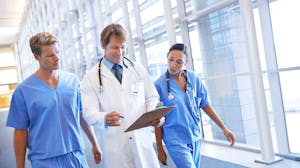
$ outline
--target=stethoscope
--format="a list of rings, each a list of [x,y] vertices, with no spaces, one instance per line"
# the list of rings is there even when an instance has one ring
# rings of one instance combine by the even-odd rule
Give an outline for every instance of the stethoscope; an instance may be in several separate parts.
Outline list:
[[[171,92],[170,79],[170,75],[168,70],[167,69],[166,76],[167,87],[168,95],[168,99],[171,100],[175,98],[174,94]],[[186,93],[187,91],[187,85],[190,84],[187,78],[186,77],[187,82],[186,83]],[[185,72],[184,72],[185,74],[187,73]]]
[[[170,84],[170,75],[167,69],[166,76],[167,87],[168,95],[168,99],[170,100],[174,99],[174,95],[171,91]]]
[[[175,98],[173,93],[171,92],[170,81],[170,75],[167,69],[166,76],[167,87],[168,95],[168,99],[171,100]],[[192,115],[195,122],[198,123],[198,122],[196,118],[196,117],[198,118],[202,118],[201,113],[202,112],[197,113],[199,114],[199,117],[196,116],[196,114],[193,114],[192,111],[188,110],[191,114]],[[201,122],[199,123],[201,124],[202,136],[204,137],[203,123]],[[187,96],[188,98],[188,102],[191,108],[192,108],[191,100],[190,99],[189,95]],[[190,86],[192,87],[191,83],[189,82],[187,77],[186,76],[187,81],[186,86],[187,85],[191,85]],[[186,87],[186,92],[188,95],[188,91],[187,86]],[[195,94],[194,92],[193,94]]]
[[[99,62],[98,67],[98,75],[100,87],[100,92],[104,91],[103,90],[103,86],[101,74],[101,66],[103,59],[103,57],[102,57]],[[123,64],[125,68],[129,68],[128,67],[125,63],[124,59],[126,59],[134,69],[135,72],[140,76],[136,71],[134,65],[134,64],[131,60],[126,57],[123,57]]]

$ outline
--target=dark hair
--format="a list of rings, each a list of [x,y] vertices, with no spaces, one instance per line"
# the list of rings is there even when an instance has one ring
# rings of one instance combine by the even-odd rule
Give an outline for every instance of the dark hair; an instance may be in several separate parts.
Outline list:
[[[31,37],[29,41],[31,50],[33,54],[41,55],[41,51],[40,47],[44,45],[51,45],[56,43],[57,42],[57,38],[52,34],[48,32],[43,32],[39,33]]]
[[[106,46],[110,41],[109,41],[111,36],[114,34],[117,38],[125,42],[127,38],[127,34],[125,29],[119,24],[113,24],[115,23],[111,24],[105,27],[101,33],[100,38],[101,44],[102,46]]]
[[[184,55],[185,53],[186,59],[188,57],[187,48],[183,43],[175,43],[174,45],[170,47],[169,52],[175,50],[183,51]]]

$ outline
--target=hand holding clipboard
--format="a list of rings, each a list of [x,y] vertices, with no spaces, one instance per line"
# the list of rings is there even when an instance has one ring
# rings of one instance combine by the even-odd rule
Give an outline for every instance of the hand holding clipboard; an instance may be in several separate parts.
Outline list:
[[[124,132],[126,132],[142,128],[152,125],[152,121],[162,118],[164,116],[174,108],[174,106],[170,106],[168,107],[161,107],[151,111],[147,112],[146,112],[139,117],[136,121],[127,128]]]

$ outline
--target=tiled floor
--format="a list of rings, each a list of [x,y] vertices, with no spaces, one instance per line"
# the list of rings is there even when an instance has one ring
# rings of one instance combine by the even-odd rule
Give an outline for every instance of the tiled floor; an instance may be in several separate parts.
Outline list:
[[[229,162],[245,166],[251,168],[300,168],[300,162],[298,161],[291,160],[287,159],[283,159],[282,161],[269,165],[262,164],[260,163],[256,163],[255,160],[259,159],[261,155],[258,153],[251,152],[243,150],[217,145],[209,143],[203,143],[202,147],[202,151],[203,155],[213,158],[217,158],[226,162]]]

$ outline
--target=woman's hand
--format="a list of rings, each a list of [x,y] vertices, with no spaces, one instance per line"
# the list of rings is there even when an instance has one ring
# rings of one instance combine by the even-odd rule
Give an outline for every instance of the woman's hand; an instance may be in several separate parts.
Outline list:
[[[163,165],[167,165],[167,156],[164,150],[165,149],[162,149],[158,150],[158,158]]]
[[[165,119],[163,116],[162,118],[153,120],[152,122],[151,120],[151,125],[155,127],[160,127],[164,124],[165,120]]]
[[[223,134],[226,136],[227,140],[231,143],[230,146],[233,146],[234,145],[236,140],[235,136],[233,132],[226,128],[224,129],[223,130]]]

